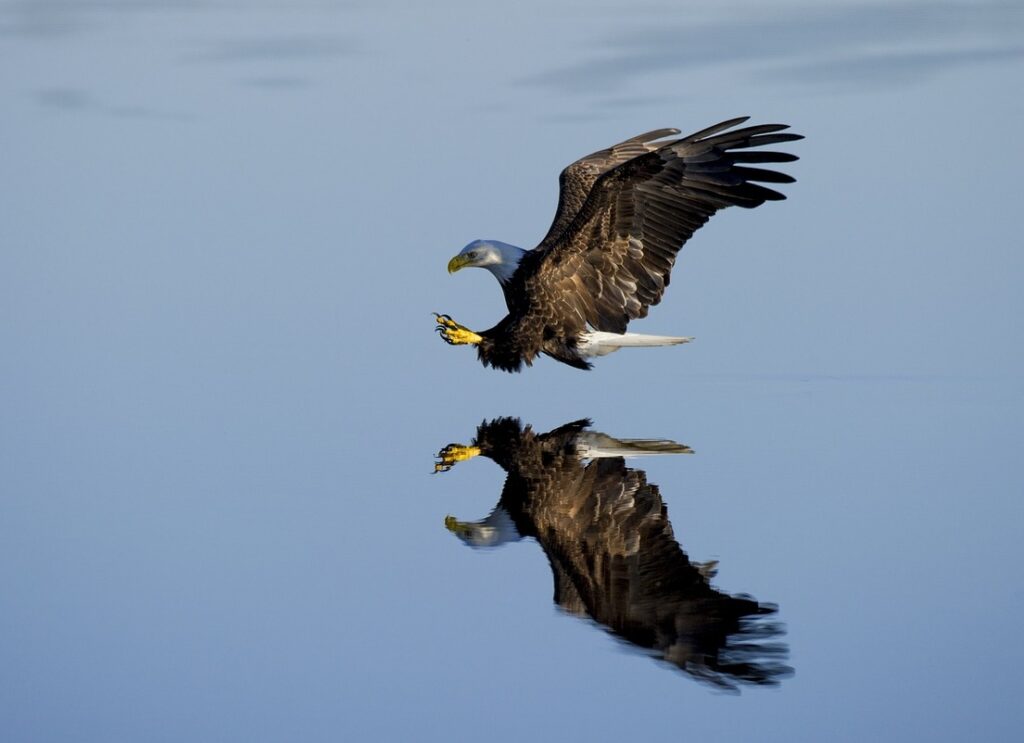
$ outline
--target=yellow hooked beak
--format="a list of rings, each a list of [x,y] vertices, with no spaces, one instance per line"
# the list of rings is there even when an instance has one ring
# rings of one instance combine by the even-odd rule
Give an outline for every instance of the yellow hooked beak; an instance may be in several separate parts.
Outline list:
[[[471,263],[471,258],[466,254],[458,254],[451,259],[448,264],[447,269],[450,274],[454,273]]]
[[[456,534],[462,533],[467,535],[471,532],[471,528],[467,525],[460,522],[452,515],[447,515],[444,520],[445,527],[449,531]]]

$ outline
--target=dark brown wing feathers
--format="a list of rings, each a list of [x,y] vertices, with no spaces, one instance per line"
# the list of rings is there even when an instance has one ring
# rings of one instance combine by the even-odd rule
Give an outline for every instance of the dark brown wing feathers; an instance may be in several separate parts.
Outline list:
[[[608,148],[583,157],[565,168],[560,175],[559,202],[555,216],[545,241],[561,234],[572,221],[583,205],[595,181],[606,172],[634,158],[657,149],[665,143],[657,141],[680,133],[678,129],[668,128],[655,130],[641,134]]]
[[[670,272],[679,249],[716,211],[729,206],[756,207],[765,201],[785,199],[782,194],[758,183],[792,183],[790,175],[746,165],[794,161],[796,157],[787,153],[747,152],[749,148],[801,139],[799,135],[784,132],[786,125],[761,125],[729,130],[747,119],[743,118],[724,122],[683,138],[661,143],[659,148],[616,165],[596,178],[585,202],[563,232],[539,245],[535,273],[526,279],[527,293],[557,303],[569,318],[580,318],[598,330],[622,333],[630,320],[646,316],[649,307],[659,302],[669,282]]]

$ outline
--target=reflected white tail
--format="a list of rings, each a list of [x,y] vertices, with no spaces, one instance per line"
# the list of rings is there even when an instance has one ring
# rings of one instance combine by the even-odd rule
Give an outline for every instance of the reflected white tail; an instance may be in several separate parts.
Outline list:
[[[575,443],[577,454],[581,459],[594,459],[614,457],[629,457],[652,456],[670,454],[692,454],[690,447],[665,439],[616,439],[600,432],[583,431],[577,436]]]
[[[590,331],[582,336],[578,349],[584,357],[602,356],[626,347],[654,347],[674,345],[690,342],[693,337],[682,337],[662,336],[633,333],[618,334],[600,331]]]

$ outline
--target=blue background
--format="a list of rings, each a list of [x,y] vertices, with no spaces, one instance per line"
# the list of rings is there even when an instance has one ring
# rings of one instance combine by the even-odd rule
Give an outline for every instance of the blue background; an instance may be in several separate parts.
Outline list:
[[[1021,728],[1022,484],[1018,450],[1024,411],[1020,195],[1024,13],[1018,3],[521,2],[517,3],[24,1],[0,1],[0,739],[10,741],[615,739],[772,740],[1016,740]],[[671,125],[689,131],[744,113],[803,132],[787,202],[717,215],[681,253],[666,300],[634,330],[697,337],[686,347],[616,353],[585,374],[545,359],[518,377],[483,369],[468,350],[445,347],[432,332],[431,310],[486,329],[505,312],[500,292],[484,271],[445,275],[447,260],[472,238],[496,238],[531,248],[546,231],[557,199],[557,172],[573,159],[642,131]],[[443,528],[444,515],[482,519],[498,499],[503,473],[482,459],[432,478],[432,453],[498,415],[516,415],[543,431],[585,415],[613,436],[675,438],[697,453],[639,463],[663,492],[677,538],[693,560],[720,559],[717,587],[778,604],[796,674],[777,688],[724,696],[651,660],[553,606],[550,568],[531,542],[472,552]]]

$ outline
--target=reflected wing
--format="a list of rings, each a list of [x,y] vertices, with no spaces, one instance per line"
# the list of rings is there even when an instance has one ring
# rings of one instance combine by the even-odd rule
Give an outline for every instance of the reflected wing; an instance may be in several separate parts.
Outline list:
[[[676,540],[657,486],[648,482],[644,471],[627,468],[621,456],[597,456],[609,449],[677,454],[686,448],[661,440],[621,440],[585,430],[590,421],[578,420],[541,435],[516,419],[502,418],[481,425],[473,442],[481,451],[508,472],[499,503],[491,517],[481,523],[446,521],[450,529],[472,546],[492,546],[502,541],[493,516],[498,513],[515,527],[503,531],[537,539],[552,567],[556,603],[571,614],[587,615],[626,642],[648,650],[687,673],[723,688],[735,688],[738,683],[772,684],[791,671],[784,663],[786,646],[770,642],[782,629],[767,618],[776,610],[747,596],[731,596],[709,585],[715,564],[692,563]],[[579,455],[585,451],[596,457],[587,464]]]
[[[559,202],[553,222],[542,244],[546,244],[557,240],[576,216],[584,204],[594,184],[599,177],[610,170],[636,157],[658,149],[666,143],[654,141],[680,133],[678,129],[668,128],[655,130],[638,135],[606,149],[587,155],[568,166],[561,172],[559,180]]]
[[[778,625],[763,618],[776,610],[749,598],[720,592],[709,584],[706,566],[691,562],[676,540],[657,486],[647,482],[645,472],[625,467],[622,458],[591,462],[582,479],[591,492],[572,504],[572,518],[563,520],[559,527],[538,530],[556,576],[556,601],[577,612],[581,603],[593,618],[630,643],[656,651],[658,656],[694,676],[723,688],[735,688],[737,683],[774,684],[791,670],[785,665],[786,647],[770,641],[782,631]]]
[[[749,165],[763,163],[788,162],[798,159],[791,154],[765,151],[749,152],[749,148],[801,139],[800,135],[783,132],[785,125],[761,125],[726,131],[745,121],[746,117],[730,120],[635,156],[594,178],[592,188],[570,223],[559,231],[555,229],[563,211],[571,212],[579,193],[561,197],[559,215],[548,237],[529,258],[538,263],[527,281],[528,295],[544,297],[560,306],[549,308],[559,316],[581,317],[597,330],[622,333],[630,320],[646,316],[649,307],[659,302],[666,288],[677,253],[688,238],[717,211],[730,206],[755,207],[767,200],[782,200],[785,196],[758,183],[788,183],[794,180],[787,175]]]

